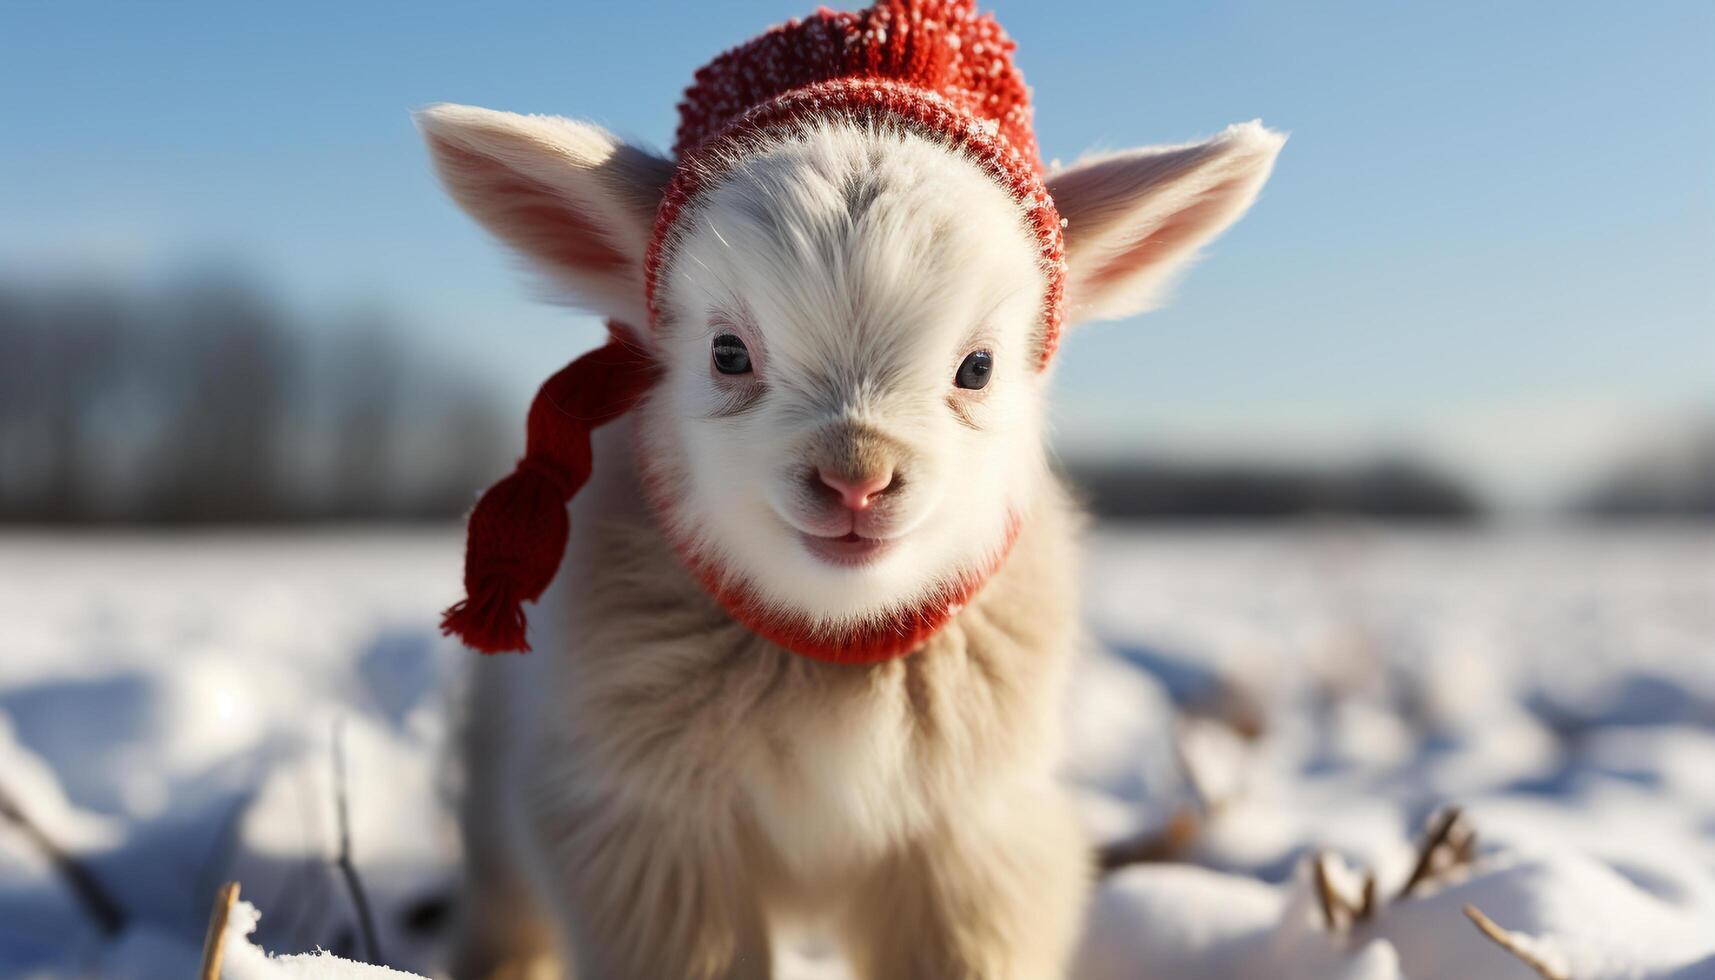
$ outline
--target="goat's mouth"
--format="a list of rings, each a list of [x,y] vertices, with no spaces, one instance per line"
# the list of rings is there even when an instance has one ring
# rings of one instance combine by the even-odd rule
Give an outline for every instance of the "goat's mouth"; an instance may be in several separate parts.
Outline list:
[[[811,554],[818,559],[834,565],[846,567],[856,567],[870,564],[880,559],[894,544],[893,540],[861,536],[855,530],[839,536],[821,536],[800,532],[800,537]]]

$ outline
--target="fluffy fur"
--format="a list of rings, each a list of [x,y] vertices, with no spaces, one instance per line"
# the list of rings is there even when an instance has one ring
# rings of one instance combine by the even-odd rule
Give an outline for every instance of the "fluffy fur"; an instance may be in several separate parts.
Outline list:
[[[1200,249],[1248,210],[1268,178],[1286,137],[1254,121],[1231,126],[1211,140],[1174,146],[1150,147],[1093,156],[1050,176],[1049,190],[1069,223],[1067,301],[1076,319],[1113,319],[1149,310],[1163,301],[1174,278],[1186,270]]]
[[[624,144],[594,125],[564,118],[494,112],[474,107],[441,104],[418,114],[416,118],[444,187],[473,218],[540,271],[555,298],[636,324],[645,323],[642,264],[656,204],[672,173],[672,164],[641,149]]]
[[[985,565],[1005,542],[1009,517],[1028,507],[1044,479],[1040,386],[1031,344],[1044,286],[1033,245],[1005,193],[972,165],[920,137],[839,125],[818,126],[747,159],[728,181],[706,194],[669,264],[660,302],[665,319],[657,339],[668,371],[655,406],[644,414],[642,457],[665,485],[669,531],[699,556],[784,606],[836,627],[922,600],[961,572]],[[842,509],[821,492],[812,473],[816,467],[892,469],[900,482],[866,517],[865,534],[897,542],[879,562],[858,572],[819,561],[800,544],[801,533],[844,534]],[[705,353],[717,332],[739,333],[753,354],[755,378],[733,381],[709,372]],[[996,377],[980,392],[958,392],[949,382],[965,354],[980,347],[996,351]]]
[[[469,704],[464,809],[472,891],[460,969],[467,977],[568,956],[580,978],[769,976],[771,931],[787,919],[814,917],[833,925],[863,978],[1046,978],[1058,975],[1077,935],[1088,854],[1052,777],[1059,682],[1075,642],[1074,511],[1048,470],[1042,439],[1046,373],[1037,370],[1043,278],[1017,206],[968,161],[931,139],[871,125],[827,122],[784,135],[728,174],[698,202],[657,287],[662,316],[649,337],[666,375],[634,414],[598,435],[593,483],[574,501],[573,534],[563,569],[532,622],[538,656],[480,664]],[[615,316],[634,315],[639,299],[632,247],[661,168],[591,126],[440,107],[421,116],[429,144],[454,196],[501,238],[583,291],[586,301]],[[1240,126],[1202,145],[1119,155],[1073,166],[1052,178],[1066,230],[1077,313],[1112,316],[1141,304],[1252,201],[1280,145],[1277,135]],[[686,551],[781,606],[832,625],[872,619],[995,557],[1014,528],[1018,536],[997,571],[940,633],[910,657],[864,666],[827,664],[786,653],[737,624],[693,579],[674,550]],[[891,467],[902,479],[863,530],[896,542],[878,563],[846,568],[814,559],[799,535],[830,533],[841,519],[811,479],[824,466]],[[738,333],[751,351],[756,374],[738,379],[711,371],[709,344],[718,333]],[[978,393],[951,385],[959,361],[978,346],[995,354],[995,377]]]
[[[464,971],[480,976],[501,958],[519,956],[517,928],[531,913],[563,929],[581,977],[767,977],[766,920],[815,916],[831,921],[869,977],[1052,977],[1076,934],[1088,853],[1051,778],[1057,694],[1073,635],[1071,512],[1058,493],[1045,494],[1005,565],[952,624],[911,657],[859,669],[808,660],[767,644],[737,625],[687,576],[638,499],[635,475],[610,467],[574,506],[574,544],[551,599],[556,637],[576,637],[575,655],[532,657],[476,676],[466,814],[478,909],[504,909],[508,929],[494,949],[473,935]],[[602,434],[602,463],[622,461],[628,450],[622,433]],[[534,891],[548,898],[543,905],[501,899]],[[534,872],[534,888],[509,868]],[[530,928],[537,944],[552,930]]]

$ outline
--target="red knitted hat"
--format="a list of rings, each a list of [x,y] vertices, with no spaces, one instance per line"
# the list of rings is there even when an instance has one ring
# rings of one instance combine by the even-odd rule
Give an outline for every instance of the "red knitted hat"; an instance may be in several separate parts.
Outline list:
[[[974,0],[884,0],[859,13],[821,10],[806,19],[790,21],[724,54],[698,71],[680,106],[681,120],[674,149],[680,163],[659,208],[645,267],[651,317],[655,316],[656,277],[684,207],[767,135],[791,130],[811,120],[844,117],[895,124],[949,145],[983,168],[1019,203],[1038,241],[1047,278],[1041,359],[1045,365],[1058,344],[1064,283],[1063,240],[1060,220],[1043,180],[1043,168],[1033,131],[1029,89],[1011,58],[1016,45],[992,17],[977,14]]]
[[[678,165],[659,207],[644,266],[650,318],[659,321],[657,279],[687,208],[737,161],[772,137],[814,122],[837,117],[893,126],[933,139],[975,162],[1012,196],[1038,241],[1046,285],[1039,365],[1046,365],[1056,348],[1061,326],[1065,266],[1061,222],[1047,191],[1032,126],[1028,87],[1011,60],[1015,44],[992,17],[976,13],[975,0],[883,0],[860,12],[821,10],[806,19],[789,21],[722,55],[698,71],[680,106],[681,120],[674,149]],[[544,384],[530,409],[526,453],[513,473],[486,491],[469,519],[465,576],[467,598],[446,611],[442,629],[483,653],[528,650],[522,602],[539,599],[559,567],[569,531],[565,505],[590,475],[590,431],[634,406],[659,373],[642,344],[628,340],[629,327],[610,323],[610,343],[579,358]],[[801,653],[835,660],[874,660],[910,652],[954,614],[959,603],[949,599],[935,611],[902,613],[900,625],[843,647],[823,639],[801,645],[774,629],[764,633]],[[742,622],[758,624],[701,573],[699,577]]]

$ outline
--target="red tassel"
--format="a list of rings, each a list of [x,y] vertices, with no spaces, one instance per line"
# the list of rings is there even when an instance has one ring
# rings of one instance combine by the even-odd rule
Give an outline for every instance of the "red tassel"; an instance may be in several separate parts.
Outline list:
[[[467,646],[486,654],[529,650],[523,602],[535,602],[550,584],[562,560],[570,532],[566,504],[587,481],[591,470],[590,431],[631,409],[655,377],[654,366],[642,349],[627,341],[622,326],[610,325],[613,335],[608,344],[580,357],[544,383],[529,411],[526,453],[512,473],[485,491],[469,518],[464,582],[467,598],[445,611],[442,633],[459,636]]]
[[[518,597],[508,594],[505,582],[496,582],[492,588],[482,588],[473,593],[474,597],[459,601],[445,611],[441,626],[444,635],[458,635],[466,645],[484,654],[492,654],[512,651],[527,652],[532,649],[525,637],[526,620]]]

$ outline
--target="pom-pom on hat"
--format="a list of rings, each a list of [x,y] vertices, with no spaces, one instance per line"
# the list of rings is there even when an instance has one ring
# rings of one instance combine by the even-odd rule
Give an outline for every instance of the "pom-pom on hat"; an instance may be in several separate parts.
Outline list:
[[[1062,321],[1065,264],[1061,222],[1043,180],[1043,167],[1032,128],[1029,90],[1013,62],[1014,43],[992,17],[978,14],[974,0],[883,0],[858,13],[826,10],[781,25],[719,57],[698,71],[682,102],[674,154],[678,164],[662,199],[644,261],[650,320],[658,322],[657,280],[683,218],[703,190],[718,183],[733,164],[768,140],[818,120],[843,118],[896,127],[940,142],[978,165],[1012,197],[1037,241],[1046,283],[1039,356],[1044,367],[1056,349]],[[591,473],[590,432],[636,405],[659,372],[627,326],[613,323],[608,344],[575,360],[545,384],[530,407],[526,453],[512,473],[486,491],[469,517],[464,581],[467,598],[446,611],[442,629],[483,653],[528,650],[522,602],[537,600],[558,570],[570,532],[565,506]],[[916,619],[895,645],[866,641],[861,657],[838,657],[824,641],[798,648],[789,638],[771,638],[803,654],[830,659],[876,660],[911,652],[956,612],[951,603],[933,623]]]

